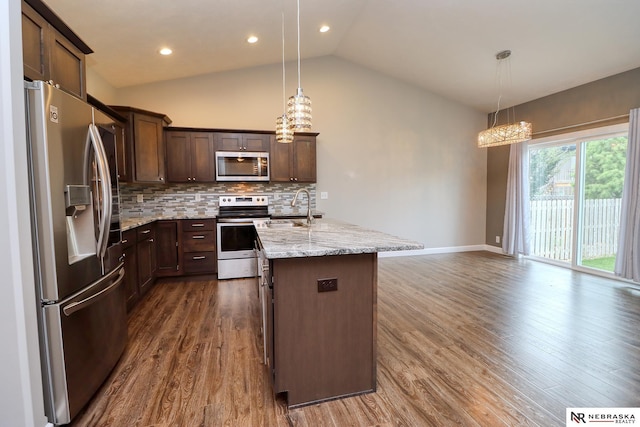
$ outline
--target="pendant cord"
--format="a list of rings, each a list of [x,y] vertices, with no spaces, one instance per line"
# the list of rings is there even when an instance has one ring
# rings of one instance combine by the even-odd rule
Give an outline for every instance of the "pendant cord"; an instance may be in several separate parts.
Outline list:
[[[285,87],[286,83],[285,72],[285,32],[284,13],[284,9],[282,12],[282,86],[283,106],[283,110],[286,114],[286,98]]]
[[[299,89],[301,87],[300,70],[300,0],[297,0],[297,41],[298,67],[298,85]]]

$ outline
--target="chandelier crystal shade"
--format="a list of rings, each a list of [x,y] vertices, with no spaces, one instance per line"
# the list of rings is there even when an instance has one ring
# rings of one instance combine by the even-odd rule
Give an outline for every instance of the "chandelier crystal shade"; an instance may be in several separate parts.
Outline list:
[[[482,148],[485,147],[505,145],[515,143],[523,142],[531,139],[532,135],[532,127],[531,123],[522,121],[517,123],[495,126],[480,132],[478,136],[478,147]]]
[[[298,0],[297,3],[297,32],[298,84],[296,95],[290,97],[288,101],[287,112],[290,128],[295,132],[306,132],[311,131],[312,123],[312,111],[310,98],[304,94],[301,86],[300,77],[300,1]]]
[[[493,123],[491,127],[479,133],[477,143],[479,148],[498,146],[529,141],[532,137],[532,124],[524,121],[509,123],[502,125],[497,125],[498,114],[500,111],[500,103],[502,99],[502,81],[501,64],[511,56],[511,50],[504,50],[496,54],[496,58],[498,62],[497,74],[500,91],[497,109],[494,114]],[[509,63],[508,73],[508,77],[510,81],[510,65]],[[512,106],[513,117],[515,120],[515,112]],[[509,114],[507,114],[507,121],[509,121]]]

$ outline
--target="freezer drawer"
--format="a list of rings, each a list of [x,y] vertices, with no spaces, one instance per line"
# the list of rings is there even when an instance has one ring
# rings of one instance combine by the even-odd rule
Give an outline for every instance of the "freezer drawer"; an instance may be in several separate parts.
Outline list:
[[[45,398],[50,422],[57,424],[68,423],[88,401],[113,369],[125,348],[127,339],[127,321],[124,285],[123,281],[124,269],[120,267],[79,293],[60,303],[43,306],[43,326],[47,331],[47,340],[43,346],[43,361],[49,365],[44,378],[45,388]]]

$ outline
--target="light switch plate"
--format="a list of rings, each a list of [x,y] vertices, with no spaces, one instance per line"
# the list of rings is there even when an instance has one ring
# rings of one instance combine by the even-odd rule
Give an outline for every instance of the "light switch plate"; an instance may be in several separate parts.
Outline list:
[[[144,199],[143,194],[138,194],[137,197],[137,203],[143,203],[144,201]]]

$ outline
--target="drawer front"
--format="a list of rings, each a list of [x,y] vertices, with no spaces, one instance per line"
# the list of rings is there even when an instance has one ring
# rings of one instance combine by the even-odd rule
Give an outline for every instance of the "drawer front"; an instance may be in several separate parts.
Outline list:
[[[136,229],[137,236],[137,240],[138,242],[146,240],[150,238],[154,238],[155,236],[155,229],[152,224],[148,224],[148,225],[141,226]]]
[[[211,219],[205,219],[201,220],[182,220],[182,231],[211,231],[215,230],[215,220]]]
[[[183,264],[185,274],[186,273],[214,273],[216,270],[216,266],[215,251],[207,251],[205,252],[196,252],[184,253]]]
[[[212,229],[211,231],[203,230],[204,231],[183,232],[182,239],[184,252],[215,251],[215,233]]]
[[[136,229],[131,229],[127,230],[122,233],[122,238],[121,242],[122,242],[123,249],[126,249],[136,244]]]

